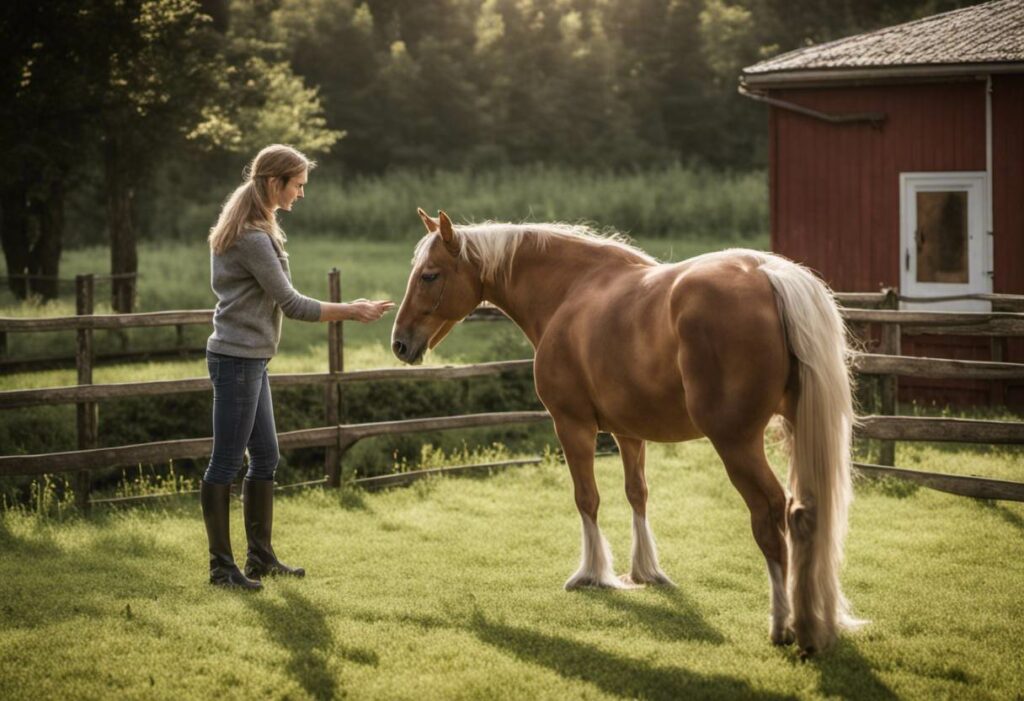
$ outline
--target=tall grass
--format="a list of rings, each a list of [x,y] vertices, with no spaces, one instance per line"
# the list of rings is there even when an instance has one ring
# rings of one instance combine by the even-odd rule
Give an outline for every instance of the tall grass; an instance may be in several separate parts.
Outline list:
[[[285,221],[285,229],[337,238],[404,239],[419,232],[419,222],[414,213],[417,206],[432,212],[443,208],[458,222],[492,220],[585,222],[635,236],[733,240],[763,235],[768,227],[767,181],[763,171],[728,173],[675,165],[659,169],[630,173],[584,171],[552,166],[505,168],[485,172],[453,171],[420,172],[401,169],[382,176],[343,177],[326,171],[313,171],[306,192],[306,198]],[[211,224],[220,200],[234,184],[224,183],[221,194],[211,194],[210,199],[184,204],[172,229],[202,236]]]

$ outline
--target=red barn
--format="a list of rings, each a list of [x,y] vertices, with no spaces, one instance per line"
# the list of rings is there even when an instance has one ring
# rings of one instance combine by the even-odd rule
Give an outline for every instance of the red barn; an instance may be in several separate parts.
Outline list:
[[[993,293],[1024,294],[1024,0],[999,0],[787,53],[743,69],[740,81],[742,94],[769,104],[769,151],[772,249],[817,270],[838,291],[860,292],[895,286],[907,297]],[[955,403],[1003,402],[1024,407],[1024,385],[1019,383],[902,380],[900,398]],[[988,341],[920,336],[904,338],[903,352],[910,355],[1024,362],[1024,339]],[[991,303],[972,300],[920,306],[932,310],[988,310]]]

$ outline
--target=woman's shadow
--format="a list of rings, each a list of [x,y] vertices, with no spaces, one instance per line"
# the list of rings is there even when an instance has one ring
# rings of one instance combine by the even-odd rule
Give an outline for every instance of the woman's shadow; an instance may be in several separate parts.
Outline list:
[[[336,644],[325,617],[323,608],[312,603],[296,591],[281,589],[280,600],[272,599],[265,594],[247,597],[273,641],[279,645],[289,656],[285,671],[312,697],[318,699],[332,699],[344,694],[338,687],[338,681],[328,666],[331,656],[335,654],[358,664],[377,666],[378,658],[374,651],[357,648],[347,648]]]

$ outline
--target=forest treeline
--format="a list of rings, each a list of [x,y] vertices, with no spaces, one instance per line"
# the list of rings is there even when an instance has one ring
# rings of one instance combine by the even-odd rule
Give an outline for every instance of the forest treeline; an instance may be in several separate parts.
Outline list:
[[[644,169],[677,163],[732,170],[764,166],[765,108],[737,96],[736,79],[742,67],[784,51],[971,4],[957,0],[294,0],[49,0],[5,3],[0,11],[0,154],[0,233],[9,275],[56,275],[69,228],[77,242],[90,237],[82,232],[102,230],[110,246],[112,273],[133,272],[137,266],[136,242],[141,232],[156,235],[147,225],[170,190],[176,199],[224,187],[224,178],[266,143],[281,141],[301,148],[338,174],[377,174],[400,168],[475,171],[539,163],[586,169]],[[56,285],[14,277],[10,283],[15,294],[53,295]],[[114,292],[114,308],[127,308],[134,293],[130,281]]]

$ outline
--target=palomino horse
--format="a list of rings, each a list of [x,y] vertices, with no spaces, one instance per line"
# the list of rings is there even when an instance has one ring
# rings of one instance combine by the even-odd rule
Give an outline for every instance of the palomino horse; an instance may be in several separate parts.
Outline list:
[[[571,473],[582,526],[582,562],[565,587],[672,584],[659,565],[653,536],[646,518],[645,441],[674,442],[707,436],[721,457],[729,477],[749,507],[754,538],[766,558],[771,588],[771,640],[778,645],[797,641],[802,656],[829,646],[841,627],[855,624],[840,588],[839,575],[850,498],[850,444],[853,415],[844,325],[829,289],[808,270],[781,257],[751,250],[729,250],[665,265],[615,238],[601,237],[584,228],[557,224],[490,224],[454,227],[443,211],[436,220],[419,210],[428,232],[417,246],[407,290],[392,331],[393,352],[403,362],[416,363],[483,300],[500,308],[524,331],[535,349],[534,375],[537,394],[551,415]],[[594,474],[595,437],[599,430],[615,435],[625,470],[625,492],[633,511],[632,568],[622,579],[615,577],[610,550],[597,525],[599,496]],[[790,449],[789,499],[765,459],[763,434],[770,418],[781,414]]]

